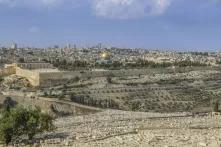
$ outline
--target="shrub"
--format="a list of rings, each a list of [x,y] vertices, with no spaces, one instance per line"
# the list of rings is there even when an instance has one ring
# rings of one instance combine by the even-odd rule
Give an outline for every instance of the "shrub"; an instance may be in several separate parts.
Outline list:
[[[213,110],[215,112],[219,112],[219,101],[216,101],[214,105]]]
[[[3,82],[4,80],[4,78],[2,77],[0,77],[0,82]]]
[[[73,80],[74,82],[78,82],[80,79],[77,75]],[[88,79],[90,79],[89,77]]]
[[[24,135],[28,137],[28,139],[33,139],[34,135],[41,132],[48,131],[53,129],[52,118],[52,117],[47,114],[43,114],[39,108],[31,109],[32,108],[26,109],[22,107],[16,107],[7,112],[4,113],[2,118],[0,120],[0,140],[7,144],[13,141],[15,141],[19,139],[19,137],[24,136]]]
[[[9,110],[17,105],[17,104],[18,103],[10,98],[12,97],[6,97],[4,101],[3,102],[3,111],[11,111]]]
[[[112,83],[112,79],[109,75],[107,78],[106,76],[107,83],[110,84]]]
[[[46,98],[48,95],[48,94],[45,90],[44,95]]]

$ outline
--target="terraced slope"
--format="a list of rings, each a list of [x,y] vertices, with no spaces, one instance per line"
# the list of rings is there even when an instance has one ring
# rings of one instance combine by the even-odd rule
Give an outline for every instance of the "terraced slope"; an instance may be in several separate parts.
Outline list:
[[[126,76],[118,77],[112,77],[110,82],[106,77],[100,78],[81,79],[78,83],[70,83],[63,86],[53,87],[52,92],[62,93],[66,98],[65,100],[72,101],[86,105],[99,107],[104,108],[111,108],[124,110],[160,112],[176,112],[201,110],[205,110],[211,111],[213,106],[214,102],[221,98],[221,70],[213,68],[208,70],[200,69],[188,71],[176,72],[164,72],[152,73],[149,75],[144,75],[125,77]]]

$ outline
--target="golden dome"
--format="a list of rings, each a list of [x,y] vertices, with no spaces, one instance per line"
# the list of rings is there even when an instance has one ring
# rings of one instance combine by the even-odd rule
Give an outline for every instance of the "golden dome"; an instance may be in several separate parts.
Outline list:
[[[100,54],[100,57],[105,60],[109,58],[109,54],[106,52],[104,52]]]

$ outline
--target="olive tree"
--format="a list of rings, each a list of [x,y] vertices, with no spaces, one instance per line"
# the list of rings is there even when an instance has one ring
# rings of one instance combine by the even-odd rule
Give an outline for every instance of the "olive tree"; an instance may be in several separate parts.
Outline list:
[[[9,110],[17,105],[17,102],[11,99],[13,98],[10,97],[6,97],[4,101],[3,102],[3,110],[6,111],[11,111]]]
[[[24,136],[24,135],[28,137],[29,140],[33,139],[34,135],[45,131],[49,131],[53,129],[52,118],[50,115],[42,113],[40,109],[38,108],[28,108],[28,109],[21,107],[17,107],[5,112],[0,120],[0,140],[7,144],[13,141],[15,141],[19,139],[19,137]]]

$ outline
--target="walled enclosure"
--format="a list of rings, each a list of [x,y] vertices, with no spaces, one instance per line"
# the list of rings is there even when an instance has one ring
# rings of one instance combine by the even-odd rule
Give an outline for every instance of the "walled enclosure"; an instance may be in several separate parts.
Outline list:
[[[159,69],[128,69],[116,70],[96,71],[89,71],[91,70],[83,71],[71,71],[73,72],[67,71],[60,71],[52,66],[51,64],[47,63],[20,63],[18,64],[12,64],[6,65],[4,70],[0,71],[0,76],[2,75],[6,76],[11,74],[15,74],[22,77],[27,78],[30,82],[32,86],[37,87],[43,87],[54,86],[64,84],[68,81],[77,77],[82,78],[87,78],[112,76],[115,77],[128,76],[149,75],[159,73],[165,73],[174,72],[174,70],[172,69],[164,69],[163,71]],[[178,70],[183,70],[188,71],[192,70],[191,66],[190,68],[186,68],[180,69]],[[193,68],[196,69],[196,67]]]

